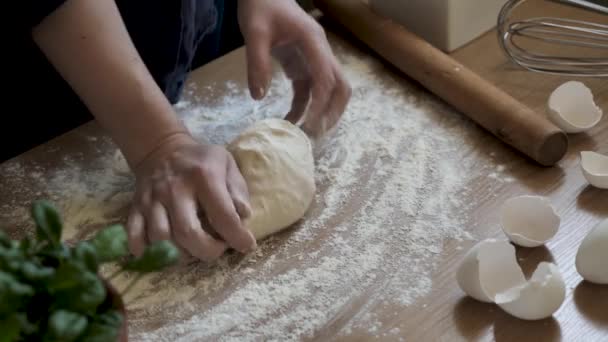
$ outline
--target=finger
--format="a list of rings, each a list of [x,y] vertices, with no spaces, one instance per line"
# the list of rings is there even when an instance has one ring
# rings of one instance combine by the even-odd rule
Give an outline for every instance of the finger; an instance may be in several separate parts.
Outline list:
[[[264,33],[252,36],[248,41],[246,46],[247,64],[249,89],[252,97],[257,100],[262,99],[265,95],[272,76],[272,70],[270,46],[270,41]]]
[[[341,116],[344,112],[352,92],[350,86],[343,76],[337,70],[335,78],[336,82],[331,97],[328,103],[327,108],[323,110],[323,115],[317,120],[306,122],[304,130],[309,131],[316,132],[316,135],[324,134],[335,126]],[[337,62],[335,65],[336,71],[337,69]]]
[[[350,85],[338,68],[339,68],[338,64],[336,61],[334,65],[336,82],[336,86],[328,107],[327,112],[328,123],[327,124],[324,131],[331,130],[335,126],[346,109],[348,103],[352,94],[352,90]]]
[[[199,205],[203,208],[208,219],[213,229],[233,248],[240,252],[245,253],[255,248],[256,244],[252,233],[243,226],[227,188],[227,174],[221,175],[206,175],[206,177],[201,177],[200,180],[198,195]]]
[[[170,228],[167,212],[164,206],[159,202],[154,202],[150,208],[148,212],[147,219],[147,235],[150,242],[162,241],[171,239]]]
[[[303,117],[310,100],[310,88],[311,84],[310,80],[295,80],[291,83],[293,84],[294,95],[290,112],[286,115],[285,119],[289,121],[295,125],[299,125],[301,120]]]
[[[310,71],[305,57],[296,43],[287,43],[289,44],[278,45],[274,46],[271,51],[271,55],[280,62],[284,72],[290,80],[304,80],[310,78]]]
[[[317,38],[311,38],[303,42],[303,50],[310,64],[312,82],[310,106],[305,120],[309,127],[316,128],[319,126],[319,122],[328,106],[329,101],[334,89],[336,80],[331,64],[332,58],[329,52],[330,50],[326,43],[316,35],[310,35]],[[318,135],[318,131],[314,131],[310,132],[314,135]]]
[[[248,188],[246,182],[233,158],[230,158],[227,173],[227,188],[237,212],[242,220],[249,218],[252,213]]]
[[[205,232],[197,215],[197,206],[195,200],[191,195],[187,197],[172,198],[172,204],[170,212],[170,220],[173,228],[172,231],[173,237],[177,243],[182,247],[191,255],[202,260],[210,261],[218,258],[226,251],[227,245],[223,242],[215,239]]]
[[[128,217],[127,224],[128,246],[131,253],[137,257],[141,256],[145,248],[146,241],[146,237],[144,227],[145,224],[143,215],[136,209],[132,209]]]

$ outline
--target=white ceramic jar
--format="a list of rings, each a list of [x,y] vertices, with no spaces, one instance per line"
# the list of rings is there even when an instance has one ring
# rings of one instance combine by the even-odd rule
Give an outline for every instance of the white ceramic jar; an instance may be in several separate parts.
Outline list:
[[[369,0],[369,4],[374,11],[401,24],[411,31],[445,52],[451,52],[473,40],[496,26],[497,18],[501,8],[507,0]]]

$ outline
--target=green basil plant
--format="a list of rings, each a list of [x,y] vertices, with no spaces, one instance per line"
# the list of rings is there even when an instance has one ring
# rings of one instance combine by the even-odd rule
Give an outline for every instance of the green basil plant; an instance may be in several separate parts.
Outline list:
[[[36,226],[36,237],[26,237],[18,241],[12,240],[0,229],[0,341],[117,341],[124,318],[119,308],[109,295],[103,278],[99,277],[98,270],[103,263],[118,263],[120,272],[131,271],[137,275],[125,292],[146,273],[158,271],[175,263],[179,258],[179,250],[170,241],[160,241],[148,246],[140,258],[129,256],[127,245],[127,235],[123,226],[116,225],[105,228],[88,240],[79,242],[72,246],[61,241],[62,221],[57,210],[48,201],[36,201],[32,206],[31,214]]]

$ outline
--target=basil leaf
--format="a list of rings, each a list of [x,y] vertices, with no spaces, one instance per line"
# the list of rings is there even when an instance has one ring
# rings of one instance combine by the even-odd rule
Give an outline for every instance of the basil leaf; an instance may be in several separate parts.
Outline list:
[[[19,313],[15,315],[20,326],[22,336],[23,335],[31,335],[37,332],[38,328],[37,325],[34,324],[29,321],[27,315],[24,313]]]
[[[71,261],[65,262],[58,267],[53,278],[49,282],[48,287],[50,292],[57,292],[65,289],[69,289],[80,285],[84,282],[83,278],[85,272],[87,272],[86,268],[80,263],[70,260]]]
[[[10,248],[11,246],[11,240],[8,236],[4,231],[3,229],[0,229],[0,245],[1,247]]]
[[[94,313],[97,308],[105,299],[106,295],[106,291],[102,281],[95,273],[90,272],[84,264],[76,260],[69,260],[61,265],[57,270],[53,278],[49,281],[48,288],[52,295],[57,308],[62,308],[83,313]]]
[[[18,272],[22,264],[26,260],[21,250],[15,247],[7,248],[0,246],[0,269],[13,273]]]
[[[98,315],[96,320],[101,324],[112,326],[118,328],[122,325],[123,319],[123,315],[119,312],[116,310],[109,310],[99,315]]]
[[[28,299],[34,295],[34,289],[28,285],[20,282],[12,275],[3,271],[0,271],[0,317],[17,311],[21,308],[27,305]]]
[[[56,246],[60,244],[62,229],[62,224],[60,216],[58,212],[49,202],[41,200],[34,202],[32,209],[32,215],[36,224],[37,237],[39,241],[47,241],[51,243],[51,245]]]
[[[177,262],[179,258],[179,251],[171,242],[164,240],[166,241],[158,241],[146,247],[141,257],[130,260],[124,265],[124,269],[146,273],[158,271]]]
[[[49,318],[47,326],[47,331],[44,337],[45,341],[57,341],[68,342],[76,340],[85,330],[88,322],[86,316],[74,312],[63,310],[54,311]]]
[[[95,322],[89,324],[87,329],[83,336],[79,341],[94,342],[101,342],[116,341],[118,340],[120,328]]]
[[[86,332],[81,340],[89,342],[96,342],[115,341],[118,339],[123,320],[123,315],[119,312],[115,310],[109,310],[96,316],[94,322],[90,323]]]
[[[54,307],[67,309],[82,313],[93,314],[101,303],[106,299],[106,290],[103,283],[98,276],[88,271],[84,270],[80,275],[70,274],[60,285],[59,289],[55,288],[53,293],[55,302]],[[65,286],[69,284],[69,288]]]
[[[13,314],[0,320],[0,331],[2,332],[0,335],[0,342],[9,342],[16,341],[19,339],[21,328],[17,314]]]
[[[71,255],[69,247],[64,244],[61,244],[57,246],[44,245],[41,249],[36,255],[42,259],[42,263],[49,266],[57,267],[64,262],[69,259]]]
[[[25,261],[21,266],[21,273],[24,279],[32,283],[36,283],[45,282],[51,279],[55,273],[55,269],[38,265],[35,262]]]
[[[96,273],[98,270],[98,258],[96,250],[94,246],[90,243],[85,241],[86,242],[81,242],[77,244],[74,248],[72,252],[75,258],[86,266],[89,271]]]
[[[91,241],[96,250],[99,262],[101,263],[114,261],[128,254],[128,249],[127,240],[128,242],[127,234],[123,226],[119,225],[114,225],[99,231]]]
[[[36,340],[31,336],[37,331],[37,327],[33,324],[28,321],[26,315],[23,313],[16,313],[5,317],[0,318],[0,342],[17,341],[25,341]]]
[[[26,237],[20,241],[19,242],[19,250],[24,254],[22,255],[28,256],[34,254],[35,254],[36,246],[35,242],[29,237]]]

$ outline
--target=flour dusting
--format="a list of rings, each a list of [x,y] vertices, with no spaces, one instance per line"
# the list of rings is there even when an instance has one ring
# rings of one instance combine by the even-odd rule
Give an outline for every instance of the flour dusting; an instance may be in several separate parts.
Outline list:
[[[308,214],[294,227],[263,242],[254,254],[243,256],[231,252],[213,264],[189,261],[162,273],[146,276],[126,297],[129,309],[130,341],[228,341],[275,340],[288,341],[314,337],[321,329],[330,325],[345,337],[355,330],[377,337],[387,336],[398,337],[400,329],[392,326],[385,329],[376,314],[388,306],[407,306],[429,293],[432,287],[431,275],[446,242],[471,238],[466,231],[468,203],[462,201],[466,196],[468,183],[478,176],[467,167],[475,157],[474,141],[482,134],[472,124],[425,92],[397,76],[390,76],[385,67],[374,59],[337,46],[336,50],[353,90],[352,99],[337,129],[323,140],[315,142],[317,196]],[[40,196],[48,196],[58,204],[68,225],[67,238],[84,238],[101,226],[124,220],[133,189],[133,180],[120,154],[108,147],[95,166],[68,160],[61,167],[47,174],[21,175],[19,164],[6,164],[2,171],[12,173],[16,183],[21,176],[39,180]],[[195,137],[223,145],[255,121],[268,117],[280,117],[289,111],[291,96],[290,82],[277,73],[266,98],[260,102],[250,99],[247,89],[235,82],[200,87],[190,84],[183,100],[174,107]],[[2,216],[22,223],[27,215],[22,203],[17,202],[0,207]],[[124,289],[132,278],[126,273],[113,281],[119,289]],[[91,144],[112,146],[107,138],[91,139]],[[354,310],[361,313],[343,320],[344,310]],[[493,173],[502,175],[506,168],[498,167]],[[226,95],[215,99],[222,89]]]

